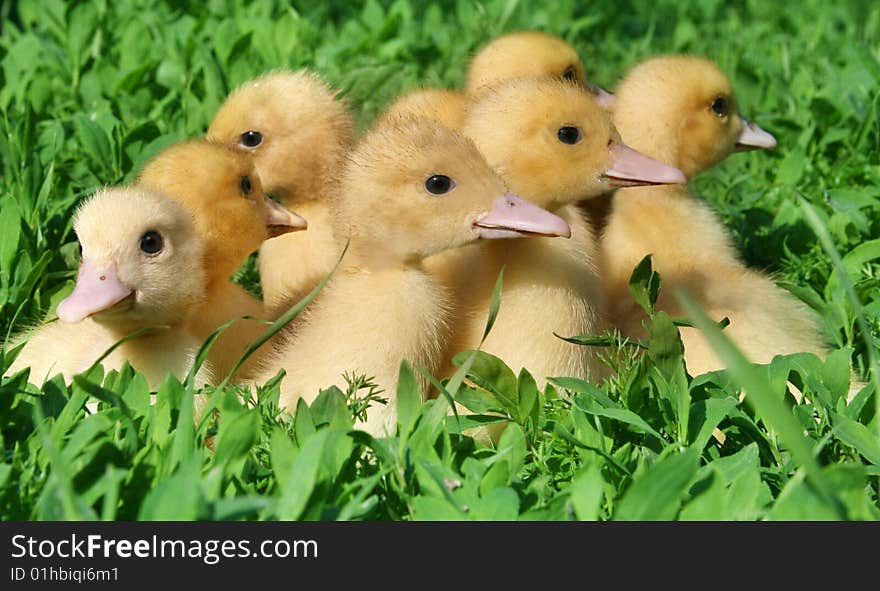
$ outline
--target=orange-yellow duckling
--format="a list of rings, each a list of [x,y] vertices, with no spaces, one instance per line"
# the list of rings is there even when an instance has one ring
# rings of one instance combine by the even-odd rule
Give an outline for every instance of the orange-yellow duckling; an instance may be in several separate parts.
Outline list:
[[[306,229],[306,220],[266,197],[250,156],[220,144],[204,140],[192,140],[174,145],[164,150],[148,162],[137,179],[138,185],[163,192],[180,203],[192,216],[194,226],[204,245],[204,265],[206,276],[205,298],[188,320],[188,328],[201,339],[205,339],[220,326],[240,316],[249,315],[261,318],[265,316],[261,302],[230,279],[248,257],[268,239],[288,232]],[[220,379],[225,377],[248,347],[267,327],[258,320],[243,319],[238,321],[223,333],[214,344],[208,357]],[[245,378],[256,360],[255,355],[243,367],[237,378]]]
[[[333,240],[328,197],[333,194],[341,167],[353,141],[354,120],[347,104],[335,90],[311,72],[276,71],[256,78],[235,89],[219,109],[209,127],[207,137],[252,155],[265,191],[309,221],[309,232],[285,235],[268,241],[260,248],[259,265],[264,304],[270,316],[276,316],[311,290],[331,269],[339,254]]]
[[[352,154],[335,203],[336,232],[342,242],[350,237],[350,246],[335,277],[308,310],[304,322],[268,362],[256,381],[262,384],[282,368],[288,372],[281,384],[281,405],[292,410],[300,397],[310,403],[322,388],[341,383],[342,372],[371,375],[389,400],[386,406],[371,409],[361,428],[380,436],[396,422],[395,396],[401,360],[436,374],[449,332],[449,293],[422,265],[422,260],[434,253],[482,239],[535,235],[567,235],[570,227],[561,219],[511,194],[468,139],[428,119],[406,118],[368,132]]]
[[[657,307],[676,317],[685,315],[675,296],[676,289],[686,288],[716,321],[728,316],[732,323],[724,330],[753,362],[767,363],[777,354],[807,351],[823,356],[827,353],[814,313],[796,297],[776,285],[768,275],[746,268],[727,231],[712,210],[683,187],[649,187],[618,190],[614,195],[610,217],[601,239],[601,273],[612,321],[626,337],[644,338],[644,314],[629,294],[628,281],[634,266],[650,252],[653,266],[661,275],[664,284]],[[718,163],[734,151],[749,149],[771,149],[777,145],[773,136],[741,117],[736,96],[728,78],[711,60],[689,56],[670,56],[651,59],[635,67],[617,87],[613,119],[625,141],[642,151],[681,168],[690,177]],[[694,376],[723,366],[698,330],[681,328],[687,367]]]
[[[106,370],[119,370],[126,362],[144,374],[151,389],[157,390],[170,373],[182,380],[188,375],[201,342],[186,327],[185,319],[204,297],[205,278],[201,263],[203,251],[188,213],[174,201],[159,193],[140,188],[103,188],[79,207],[74,218],[74,229],[82,248],[82,258],[73,292],[57,305],[58,320],[45,324],[26,336],[27,343],[7,372],[11,374],[30,366],[30,382],[38,384],[60,372],[67,380],[89,368],[118,341],[141,329],[156,328],[125,341],[101,361]],[[212,381],[210,367],[202,366],[195,377],[198,384]]]
[[[493,86],[470,108],[464,131],[510,188],[525,198],[565,219],[573,231],[570,241],[539,239],[483,244],[463,252],[454,263],[447,262],[438,272],[454,287],[462,312],[457,320],[451,352],[476,348],[482,336],[496,276],[505,268],[500,312],[482,349],[501,358],[516,372],[525,367],[532,373],[541,388],[548,377],[567,376],[589,379],[597,377],[597,358],[590,350],[561,340],[552,333],[569,336],[600,332],[604,308],[595,267],[595,238],[574,204],[580,200],[594,197],[619,186],[685,182],[682,172],[636,152],[621,142],[606,110],[590,95],[571,82],[543,77],[514,79]]]

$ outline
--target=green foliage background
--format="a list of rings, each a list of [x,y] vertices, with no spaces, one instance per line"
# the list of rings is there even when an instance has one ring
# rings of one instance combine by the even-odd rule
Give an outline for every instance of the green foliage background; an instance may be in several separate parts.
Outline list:
[[[0,518],[7,519],[520,519],[877,519],[880,445],[876,398],[868,387],[848,406],[845,401],[850,362],[866,381],[880,333],[880,124],[880,12],[872,2],[806,0],[797,6],[755,0],[535,2],[508,0],[283,3],[278,1],[130,2],[46,0],[3,4],[0,45],[0,328],[6,336],[49,317],[72,286],[78,252],[70,218],[76,203],[100,186],[129,182],[148,158],[177,140],[202,135],[216,108],[234,86],[275,67],[309,67],[343,90],[364,127],[398,94],[419,85],[458,87],[472,51],[497,34],[518,29],[540,29],[563,36],[577,47],[592,80],[608,88],[634,63],[656,53],[691,52],[714,58],[734,81],[744,113],[777,136],[779,147],[774,153],[736,155],[696,180],[693,188],[718,210],[751,266],[767,270],[822,314],[826,335],[838,350],[825,364],[807,355],[788,356],[758,369],[733,362],[731,371],[694,378],[685,374],[673,325],[662,314],[655,316],[647,355],[634,362],[630,347],[608,353],[623,365],[620,377],[599,386],[563,379],[543,393],[489,356],[477,356],[469,372],[477,386],[457,393],[474,412],[500,411],[513,420],[497,446],[486,447],[459,433],[475,419],[449,419],[445,399],[418,406],[410,380],[402,379],[399,434],[380,441],[351,430],[352,414],[370,400],[368,385],[343,381],[293,418],[277,411],[277,387],[262,388],[254,409],[241,404],[234,388],[201,392],[171,379],[152,399],[142,378],[129,370],[104,376],[98,367],[69,387],[56,379],[37,391],[19,377],[0,382]],[[223,420],[192,427],[192,396],[212,396]],[[810,403],[782,405],[786,378],[802,388]],[[242,283],[256,289],[252,266],[241,273]],[[83,410],[89,396],[102,400],[98,413]],[[817,230],[842,258],[840,272]],[[722,446],[710,434],[717,425],[728,437]],[[758,410],[738,399],[744,386]],[[203,443],[214,436],[214,452]]]

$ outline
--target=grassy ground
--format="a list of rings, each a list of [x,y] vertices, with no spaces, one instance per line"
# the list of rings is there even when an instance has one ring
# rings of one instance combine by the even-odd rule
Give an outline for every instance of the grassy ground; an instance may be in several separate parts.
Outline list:
[[[533,27],[562,35],[578,47],[591,79],[608,88],[638,60],[657,53],[690,52],[713,57],[733,79],[746,114],[778,137],[780,147],[775,153],[736,155],[695,182],[695,189],[718,210],[751,265],[768,271],[820,312],[835,353],[824,364],[809,355],[794,355],[757,368],[747,366],[718,338],[732,371],[693,378],[684,372],[674,326],[662,314],[655,317],[647,356],[624,364],[620,377],[600,386],[563,379],[539,394],[526,374],[518,376],[489,356],[478,357],[470,372],[479,389],[461,389],[462,401],[476,412],[500,409],[515,421],[496,447],[487,448],[458,433],[470,423],[447,418],[444,399],[419,406],[403,369],[398,436],[380,441],[350,430],[353,413],[373,399],[367,384],[343,381],[293,417],[279,415],[275,387],[253,393],[257,407],[243,406],[235,389],[200,392],[170,379],[151,401],[144,379],[129,370],[104,376],[99,367],[68,386],[56,379],[37,391],[20,377],[0,381],[0,519],[806,519],[877,519],[880,515],[880,421],[871,388],[845,404],[850,362],[866,380],[880,333],[880,124],[880,13],[872,2],[805,0],[795,9],[773,2],[615,0],[532,3],[512,0],[411,2],[305,3],[293,8],[271,0],[168,3],[46,0],[3,5],[0,84],[0,329],[7,335],[49,316],[72,285],[78,249],[71,228],[71,209],[99,186],[129,181],[148,157],[177,140],[201,135],[225,95],[238,84],[271,68],[308,66],[344,90],[365,127],[394,96],[419,84],[460,86],[468,56],[483,42],[506,31]],[[222,415],[213,452],[203,444],[216,425],[192,426],[191,399],[211,394]],[[811,402],[799,406],[783,396],[787,379],[801,387]],[[83,407],[89,396],[102,400],[99,412],[90,415]],[[727,434],[723,446],[711,434],[716,426]],[[254,272],[244,272],[241,280],[253,288]],[[753,405],[738,401],[744,387]]]

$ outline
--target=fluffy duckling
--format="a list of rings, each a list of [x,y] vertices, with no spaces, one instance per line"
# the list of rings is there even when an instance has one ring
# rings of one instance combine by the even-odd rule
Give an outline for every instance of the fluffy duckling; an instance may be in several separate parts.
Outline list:
[[[386,406],[371,409],[362,429],[381,436],[396,420],[395,394],[401,359],[436,374],[449,330],[449,299],[447,291],[422,266],[422,260],[433,253],[481,239],[539,235],[552,236],[569,235],[569,227],[563,220],[509,193],[501,180],[487,165],[471,142],[461,135],[428,119],[406,118],[386,127],[374,128],[356,148],[345,171],[336,206],[337,234],[342,240],[350,236],[350,246],[336,275],[309,310],[304,324],[266,365],[257,382],[262,384],[282,368],[288,372],[282,383],[281,404],[292,410],[300,397],[311,402],[322,388],[339,383],[343,371],[372,375],[390,400]]]
[[[204,339],[221,325],[240,316],[249,315],[261,318],[265,315],[261,302],[229,278],[266,239],[285,233],[306,228],[306,221],[267,197],[262,189],[260,177],[255,173],[253,162],[248,155],[207,140],[195,140],[180,143],[167,148],[147,163],[137,179],[138,185],[163,192],[183,205],[193,218],[195,228],[204,245],[204,265],[206,276],[205,298],[188,320],[188,327],[199,339]],[[267,327],[257,320],[243,319],[225,331],[214,344],[208,357],[218,376],[225,377],[247,348]],[[257,359],[253,355],[237,377],[245,378]]]
[[[499,82],[513,78],[522,78],[548,76],[567,80],[575,83],[589,91],[601,106],[608,109],[613,103],[613,95],[588,81],[583,64],[576,50],[562,38],[539,31],[520,31],[501,36],[489,42],[471,60],[466,77],[465,91],[468,95],[477,96]]]
[[[339,171],[353,141],[354,120],[346,104],[330,86],[308,71],[277,71],[256,78],[236,89],[219,109],[209,127],[207,137],[251,154],[265,190],[309,221],[309,232],[290,234],[267,241],[260,249],[259,264],[263,299],[269,316],[275,317],[311,290],[332,268],[340,254],[333,239],[328,197],[333,194]],[[288,264],[295,257],[297,265]]]
[[[575,49],[560,37],[537,31],[522,31],[504,35],[493,40],[480,49],[470,62],[466,76],[466,85],[463,91],[439,89],[419,89],[403,95],[388,107],[378,121],[380,125],[395,117],[413,115],[434,118],[453,129],[461,129],[465,121],[468,102],[499,82],[513,78],[546,76],[568,80],[590,91],[603,107],[608,108],[613,102],[613,95],[595,85],[588,82],[583,65]]]
[[[712,210],[683,187],[644,187],[618,190],[613,197],[611,213],[601,239],[600,269],[612,322],[626,337],[639,338],[646,336],[642,323],[646,317],[627,291],[630,272],[643,257],[651,252],[653,265],[664,281],[658,307],[675,317],[685,315],[674,294],[677,288],[686,288],[716,321],[727,316],[732,323],[724,331],[738,344],[753,362],[767,363],[777,354],[807,351],[823,356],[827,353],[814,314],[805,304],[778,286],[766,275],[746,268],[723,225]],[[773,136],[741,117],[730,81],[713,62],[699,57],[671,56],[648,60],[634,68],[617,87],[614,120],[624,140],[638,149],[681,168],[691,177],[740,149],[771,149],[777,144]],[[686,363],[693,376],[723,367],[698,330],[682,328]]]
[[[496,85],[471,107],[463,130],[512,190],[566,220],[572,229],[571,241],[554,241],[543,239],[484,244],[463,254],[455,267],[443,273],[454,287],[463,310],[450,353],[476,348],[482,336],[494,282],[502,266],[505,272],[500,312],[482,349],[503,359],[515,372],[524,367],[531,371],[540,387],[552,376],[597,377],[597,359],[586,349],[557,338],[553,332],[566,336],[598,332],[603,311],[602,299],[594,262],[596,255],[594,238],[574,203],[621,186],[686,182],[681,171],[644,156],[621,143],[608,115],[593,97],[571,82],[546,78],[518,78]]]
[[[188,373],[201,342],[185,328],[185,318],[204,296],[205,279],[201,264],[202,246],[195,233],[188,212],[162,194],[139,188],[112,188],[99,191],[78,208],[74,220],[74,229],[82,248],[82,260],[73,292],[57,306],[58,320],[41,326],[27,337],[27,343],[7,373],[11,374],[30,366],[30,381],[37,384],[59,373],[67,380],[86,370],[119,340],[140,329],[153,326],[157,329],[123,342],[102,363],[106,370],[120,369],[126,361],[145,375],[151,389],[157,390],[170,373],[183,380]],[[210,370],[204,365],[197,375],[197,383],[204,384],[213,379]]]
[[[442,124],[451,129],[460,130],[463,125],[466,113],[467,98],[463,93],[451,90],[427,88],[421,88],[403,95],[391,104],[380,116],[373,125],[381,127],[391,125],[394,119],[409,116],[419,116],[437,120]]]

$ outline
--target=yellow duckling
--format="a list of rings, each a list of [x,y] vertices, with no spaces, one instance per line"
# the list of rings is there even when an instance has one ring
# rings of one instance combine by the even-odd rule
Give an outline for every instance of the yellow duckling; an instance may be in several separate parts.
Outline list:
[[[263,192],[260,179],[249,156],[204,139],[179,143],[166,149],[147,163],[137,179],[138,185],[163,192],[183,205],[193,218],[194,226],[204,245],[204,264],[206,275],[205,298],[188,320],[188,327],[199,339],[204,339],[224,323],[244,315],[264,317],[262,303],[229,279],[250,255],[269,238],[288,232],[306,229],[306,221],[270,199]],[[267,327],[259,321],[244,319],[227,329],[214,344],[208,357],[218,376],[225,377],[247,348]],[[257,359],[253,356],[237,377],[244,379]]]
[[[612,321],[626,337],[644,338],[644,314],[628,294],[628,280],[634,266],[650,252],[654,268],[662,275],[663,287],[658,306],[674,317],[686,315],[674,296],[676,289],[685,287],[716,321],[728,316],[732,324],[724,330],[754,362],[767,363],[777,354],[807,351],[823,356],[828,352],[819,332],[816,317],[805,304],[775,284],[769,276],[745,267],[725,228],[708,206],[694,198],[686,187],[645,187],[619,190],[614,194],[610,216],[600,244],[600,271]],[[617,87],[613,119],[625,141],[646,153],[677,166],[691,177],[720,161],[736,150],[770,148],[777,146],[773,136],[741,117],[733,88],[724,73],[710,60],[688,56],[672,56],[651,59],[635,67]],[[693,376],[723,367],[721,363],[697,329],[682,328],[686,363]]]
[[[378,121],[379,126],[394,117],[413,115],[433,118],[453,129],[461,129],[465,121],[468,101],[477,97],[495,84],[512,78],[545,76],[568,80],[581,86],[589,91],[603,107],[608,108],[613,102],[613,95],[588,81],[581,61],[576,50],[562,38],[539,31],[522,31],[507,34],[490,41],[477,52],[471,61],[466,76],[466,85],[464,91],[422,88],[403,95],[388,107]]]
[[[436,252],[481,239],[535,235],[558,236],[570,233],[565,221],[509,193],[469,140],[431,120],[412,118],[370,131],[351,155],[335,205],[338,237],[343,240],[350,236],[350,246],[334,279],[310,308],[303,324],[266,364],[256,381],[262,384],[282,368],[288,372],[282,383],[281,405],[293,410],[299,397],[311,402],[321,389],[340,382],[343,372],[372,375],[390,400],[386,406],[371,409],[362,427],[374,435],[382,435],[396,420],[395,394],[401,359],[436,374],[449,330],[449,294],[422,266],[422,259]]]
[[[436,120],[450,129],[460,130],[465,120],[467,99],[465,94],[457,91],[451,90],[428,88],[421,88],[405,94],[400,97],[385,110],[377,119],[373,126],[383,126],[392,125],[395,119],[408,116],[420,116]]]
[[[140,329],[157,327],[121,344],[101,362],[106,370],[118,370],[127,362],[145,375],[151,389],[157,390],[170,373],[182,380],[189,373],[201,342],[186,329],[185,319],[204,297],[205,277],[201,264],[202,246],[195,233],[188,213],[176,203],[160,193],[132,187],[101,189],[79,207],[74,217],[74,229],[82,248],[82,259],[73,293],[57,305],[58,320],[45,324],[26,336],[27,343],[6,374],[11,374],[30,366],[30,382],[38,384],[59,373],[67,380],[91,367],[105,352],[121,339]],[[198,385],[212,380],[210,369],[203,365],[196,376]]]
[[[279,71],[261,76],[241,86],[231,94],[217,112],[208,130],[207,137],[252,155],[265,191],[309,220],[309,232],[290,234],[267,241],[260,249],[259,264],[264,304],[269,315],[274,317],[305,295],[332,269],[339,253],[333,240],[328,197],[333,194],[339,170],[352,144],[354,121],[345,101],[329,86],[312,73],[302,70],[297,72]]]
[[[507,34],[499,37],[486,44],[473,58],[468,69],[465,91],[468,95],[477,96],[499,82],[514,78],[523,78],[547,76],[566,80],[575,83],[589,91],[603,108],[609,108],[613,103],[613,95],[588,81],[583,64],[575,48],[562,38],[539,31],[521,31]]]
[[[597,359],[588,349],[559,340],[553,333],[569,336],[599,332],[604,309],[595,266],[595,238],[574,204],[580,200],[599,195],[615,187],[664,183],[684,183],[681,171],[644,156],[621,143],[606,111],[589,95],[573,83],[544,77],[513,79],[495,86],[470,108],[464,131],[512,190],[564,219],[572,229],[571,241],[557,241],[542,239],[483,244],[463,254],[456,265],[447,265],[441,273],[453,286],[463,309],[456,326],[451,352],[476,348],[482,335],[495,279],[503,266],[504,276],[500,313],[482,349],[501,358],[516,372],[525,366],[542,388],[547,377],[570,376],[587,379],[597,377]]]

